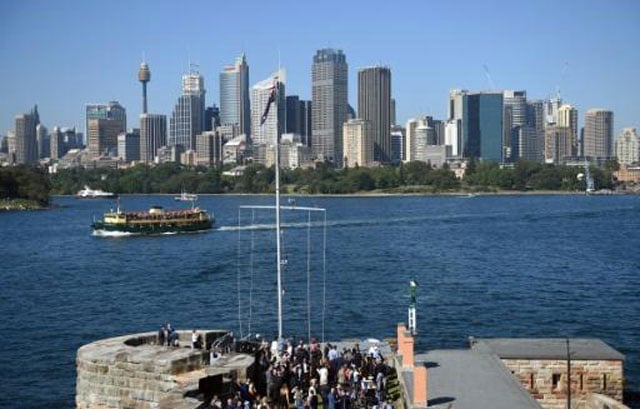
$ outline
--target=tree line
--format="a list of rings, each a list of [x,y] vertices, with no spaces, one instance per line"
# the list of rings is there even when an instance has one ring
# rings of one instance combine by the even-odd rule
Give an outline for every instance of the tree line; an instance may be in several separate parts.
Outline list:
[[[515,163],[512,167],[501,167],[494,163],[476,162],[472,160],[467,167],[465,177],[460,181],[449,167],[435,169],[427,163],[416,161],[394,166],[386,166],[371,168],[359,167],[336,169],[324,164],[308,169],[281,170],[282,192],[308,194],[347,194],[361,192],[401,193],[430,193],[498,191],[505,190],[519,191],[536,190],[561,191],[584,191],[586,182],[578,175],[585,172],[582,167],[557,166],[523,161]],[[275,172],[273,167],[269,168],[259,164],[249,164],[241,176],[226,176],[219,168],[188,167],[173,163],[166,163],[152,167],[142,164],[126,169],[89,169],[77,168],[61,170],[49,177],[53,194],[74,194],[86,185],[92,188],[118,193],[178,193],[183,190],[193,193],[271,193],[275,191]],[[613,172],[616,168],[614,163],[601,169],[597,168],[590,169],[598,189],[609,189],[614,187]]]
[[[47,206],[49,203],[49,198],[51,187],[49,177],[45,174],[44,170],[32,167],[20,166],[15,167],[4,167],[0,168],[0,200],[5,201],[25,200],[34,202],[40,206]]]

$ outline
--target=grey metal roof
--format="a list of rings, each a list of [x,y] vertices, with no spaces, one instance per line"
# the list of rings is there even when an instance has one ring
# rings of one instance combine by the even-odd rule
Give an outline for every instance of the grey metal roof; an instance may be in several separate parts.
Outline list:
[[[494,339],[476,339],[475,349],[481,345],[485,345],[499,357],[505,359],[566,359],[567,355],[566,338],[546,338],[541,339],[529,338],[496,338]],[[569,339],[571,359],[576,360],[624,360],[624,355],[599,339],[579,339]]]
[[[428,399],[429,407],[439,408],[472,409],[485,409],[542,408],[530,395],[495,355],[489,351],[485,350],[436,350],[416,356],[416,361],[425,364],[428,369]]]

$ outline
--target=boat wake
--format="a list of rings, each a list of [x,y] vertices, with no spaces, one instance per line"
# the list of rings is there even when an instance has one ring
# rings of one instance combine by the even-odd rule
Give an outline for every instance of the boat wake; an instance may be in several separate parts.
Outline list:
[[[123,237],[132,236],[136,233],[126,232],[112,231],[98,230],[94,230],[93,232],[93,236],[100,237]]]

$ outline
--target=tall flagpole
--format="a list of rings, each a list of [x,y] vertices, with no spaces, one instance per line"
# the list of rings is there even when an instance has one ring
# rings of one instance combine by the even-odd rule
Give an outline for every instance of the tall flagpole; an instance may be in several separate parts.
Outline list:
[[[278,69],[277,79],[274,84],[275,88],[275,111],[276,121],[275,144],[275,175],[276,197],[276,236],[277,264],[277,279],[278,301],[278,340],[283,340],[282,306],[282,291],[281,268],[282,264],[281,257],[281,232],[280,209],[280,186],[279,163],[279,142],[278,138],[279,124],[279,96],[280,66]]]

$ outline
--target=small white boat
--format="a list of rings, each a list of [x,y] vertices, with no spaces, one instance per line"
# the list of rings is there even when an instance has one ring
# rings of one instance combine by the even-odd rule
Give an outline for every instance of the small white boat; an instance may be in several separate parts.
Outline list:
[[[76,194],[76,198],[83,199],[92,199],[113,198],[117,195],[111,192],[106,192],[99,189],[95,190],[91,189],[85,185],[83,189]]]
[[[198,199],[198,195],[196,194],[191,194],[184,191],[182,191],[180,195],[181,196],[176,196],[174,197],[175,201],[195,201]]]

